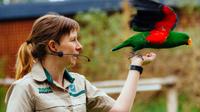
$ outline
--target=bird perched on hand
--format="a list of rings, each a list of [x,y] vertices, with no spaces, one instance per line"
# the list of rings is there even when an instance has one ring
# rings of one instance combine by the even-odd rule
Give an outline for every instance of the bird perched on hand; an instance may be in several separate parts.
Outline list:
[[[169,48],[176,47],[182,45],[191,45],[192,42],[188,35],[185,33],[178,32],[172,31],[175,27],[177,22],[177,16],[175,12],[169,7],[163,4],[155,2],[151,0],[134,0],[133,3],[137,10],[137,14],[134,16],[130,22],[130,27],[135,31],[141,32],[137,34],[132,36],[117,46],[112,49],[112,51],[115,51],[125,47],[132,47],[134,52],[135,51],[140,50],[144,48],[155,48],[159,49],[164,48]]]

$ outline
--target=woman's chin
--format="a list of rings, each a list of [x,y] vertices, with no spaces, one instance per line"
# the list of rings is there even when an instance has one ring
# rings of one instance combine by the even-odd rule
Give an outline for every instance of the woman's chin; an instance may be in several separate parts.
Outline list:
[[[76,64],[76,61],[72,62],[71,61],[71,65],[73,68]]]
[[[75,66],[78,60],[78,57],[74,56],[71,61]]]
[[[71,61],[71,65],[72,67],[76,65],[77,61],[76,59],[72,59]]]
[[[65,66],[74,67],[76,65],[77,61],[78,60],[76,60],[70,59],[72,60],[65,61],[64,65],[65,63]]]

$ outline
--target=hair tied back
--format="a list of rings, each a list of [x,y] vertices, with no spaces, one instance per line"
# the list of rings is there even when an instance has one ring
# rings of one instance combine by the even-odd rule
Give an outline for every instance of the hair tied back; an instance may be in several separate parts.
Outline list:
[[[26,42],[28,45],[31,44],[31,40],[26,40]]]

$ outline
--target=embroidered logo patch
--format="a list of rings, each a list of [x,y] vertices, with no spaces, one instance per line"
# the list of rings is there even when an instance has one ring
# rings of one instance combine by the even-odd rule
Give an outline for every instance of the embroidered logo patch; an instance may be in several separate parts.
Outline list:
[[[49,87],[45,87],[47,88],[38,88],[40,94],[41,93],[53,93],[52,89]]]
[[[80,95],[85,94],[87,92],[84,90],[82,90],[76,93],[69,92],[70,96],[76,97]]]
[[[73,83],[69,85],[69,88],[70,92],[76,92],[76,89],[74,83]]]

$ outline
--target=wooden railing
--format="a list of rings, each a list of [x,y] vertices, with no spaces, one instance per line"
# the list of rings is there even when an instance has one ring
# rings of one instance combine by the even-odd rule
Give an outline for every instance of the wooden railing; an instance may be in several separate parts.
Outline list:
[[[177,98],[177,92],[176,85],[178,80],[177,79],[175,76],[167,76],[169,77],[160,78],[156,78],[140,79],[138,84],[137,91],[141,91],[139,92],[146,91],[160,91],[164,89],[162,88],[166,88],[167,92],[166,96],[167,106],[167,112],[177,112],[178,103]],[[95,86],[108,94],[120,93],[125,82],[125,80],[111,80],[107,81],[94,82],[91,84],[95,85]],[[0,79],[0,85],[10,85],[14,80],[15,79],[11,79],[7,78],[5,79]]]
[[[167,92],[166,94],[167,102],[167,112],[177,112],[178,103],[177,98],[178,97],[177,92],[176,85],[178,80],[177,79],[175,76],[167,76],[169,77],[159,78],[154,78],[144,79],[140,79],[138,84],[137,91],[141,91],[139,92],[146,91],[160,91],[164,89],[162,88],[166,88]],[[108,80],[110,81],[106,81],[94,82],[93,85],[94,85],[108,94],[119,93],[120,93],[125,82],[125,80]]]
[[[0,84],[1,86],[8,85],[12,84],[14,81],[14,79],[10,78],[6,78],[4,79],[0,79]]]

